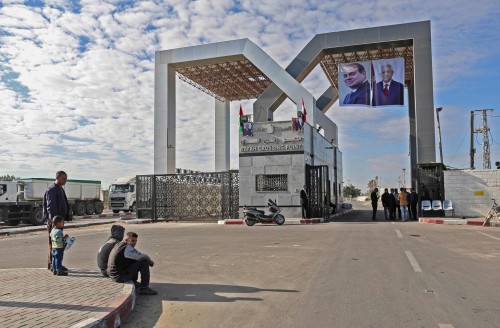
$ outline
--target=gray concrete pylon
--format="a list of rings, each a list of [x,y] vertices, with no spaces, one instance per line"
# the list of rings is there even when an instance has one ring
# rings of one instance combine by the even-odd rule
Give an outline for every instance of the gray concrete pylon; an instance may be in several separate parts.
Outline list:
[[[324,51],[328,49],[359,46],[361,48],[380,43],[412,40],[414,55],[414,82],[409,99],[410,142],[411,160],[411,165],[414,169],[417,163],[430,163],[436,161],[434,115],[431,39],[430,21],[418,22],[394,25],[319,34],[314,37],[291,62],[285,70],[299,82],[302,82],[321,60]],[[279,107],[286,98],[275,85],[271,84],[265,91],[254,103],[254,112],[264,113],[269,116]],[[331,85],[317,101],[316,105],[319,110],[325,113],[338,98],[338,94]],[[413,175],[416,170],[412,170]]]
[[[154,170],[154,174],[175,173],[175,149],[176,145],[175,132],[176,103],[175,98],[175,72],[177,67],[186,67],[196,65],[204,65],[237,60],[247,59],[270,79],[274,85],[296,104],[297,110],[301,109],[303,98],[307,108],[311,109],[307,119],[311,122],[315,122],[315,100],[309,92],[260,48],[248,39],[228,41],[168,50],[158,51],[155,56],[155,98],[154,105],[155,113],[154,136]]]

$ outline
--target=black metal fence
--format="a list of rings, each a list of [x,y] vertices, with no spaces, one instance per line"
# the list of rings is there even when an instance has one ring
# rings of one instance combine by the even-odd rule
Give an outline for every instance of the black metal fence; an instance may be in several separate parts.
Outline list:
[[[239,206],[239,171],[230,171],[226,172],[198,173],[154,175],[137,175],[136,194],[137,218],[149,218],[155,220],[162,218],[168,220],[210,221],[222,219],[237,218]]]
[[[306,165],[306,183],[309,187],[309,212],[311,217],[328,219],[330,210],[329,206],[330,202],[329,174],[328,167],[324,165],[320,166],[314,166]]]

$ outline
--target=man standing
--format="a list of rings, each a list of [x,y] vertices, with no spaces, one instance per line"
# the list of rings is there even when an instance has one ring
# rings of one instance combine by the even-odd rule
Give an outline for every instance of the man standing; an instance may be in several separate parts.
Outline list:
[[[412,220],[417,220],[417,215],[418,215],[417,211],[418,199],[418,194],[416,193],[414,188],[412,188],[410,189],[410,193],[408,196],[408,201],[410,209],[411,217]]]
[[[309,211],[308,207],[309,199],[309,193],[307,185],[303,185],[303,188],[300,193],[300,202],[302,209],[302,217],[308,219],[309,217]]]
[[[384,209],[384,214],[385,220],[388,220],[390,217],[390,198],[392,197],[391,193],[390,195],[387,188],[385,188],[381,198],[383,207]]]
[[[372,215],[372,220],[376,220],[377,205],[379,197],[377,194],[378,192],[378,188],[375,188],[372,192],[370,198],[371,196],[371,203],[373,212]]]
[[[356,63],[350,63],[342,66],[341,73],[344,78],[345,84],[351,89],[350,93],[346,95],[342,103],[342,104],[346,105],[351,104],[355,104],[370,105],[370,85],[366,78],[366,71],[363,65]]]
[[[153,267],[154,263],[148,255],[140,252],[135,249],[137,242],[138,235],[133,232],[127,232],[125,240],[115,245],[109,256],[107,272],[111,279],[116,282],[123,283],[131,279],[137,287],[138,274],[141,273],[141,280],[139,294],[146,295],[155,295],[158,293],[149,287],[150,275],[149,267]]]
[[[404,105],[404,85],[392,79],[394,72],[391,64],[382,65],[380,73],[382,80],[376,84],[373,94],[372,106],[399,105]]]
[[[395,206],[394,217],[396,217],[396,211],[397,209],[398,219],[401,219],[401,210],[399,201],[398,190],[397,188],[394,188],[394,192],[393,195],[395,199]]]
[[[69,205],[65,192],[63,188],[67,181],[67,174],[63,171],[58,171],[56,174],[56,180],[54,184],[50,185],[45,193],[42,206],[43,210],[43,217],[46,222],[49,242],[48,253],[48,269],[51,270],[52,256],[52,244],[50,234],[52,227],[52,221],[55,216],[60,216],[64,218],[68,221],[70,220]],[[62,266],[63,271],[67,271],[66,267]]]
[[[399,198],[399,202],[402,214],[402,216],[401,217],[403,222],[406,222],[407,220],[407,203],[408,205],[407,198],[407,193],[405,188],[400,188],[400,192],[398,196]]]

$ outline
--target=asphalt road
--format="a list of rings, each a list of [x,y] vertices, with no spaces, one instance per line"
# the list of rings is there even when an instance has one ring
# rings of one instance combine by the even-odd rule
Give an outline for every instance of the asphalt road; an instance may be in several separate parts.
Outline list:
[[[139,234],[138,249],[151,255],[156,264],[152,270],[152,287],[160,292],[157,296],[139,296],[133,313],[125,322],[124,327],[318,327],[500,327],[500,229],[469,226],[430,225],[408,222],[370,221],[370,211],[353,211],[335,222],[315,225],[263,226],[227,226],[212,224],[197,224],[163,223],[132,226],[125,226]],[[1,257],[0,268],[43,267],[46,254],[46,234],[35,234],[0,237]],[[95,268],[96,251],[109,235],[109,226],[97,226],[66,231],[76,237],[76,244],[65,255],[64,265],[75,268]]]

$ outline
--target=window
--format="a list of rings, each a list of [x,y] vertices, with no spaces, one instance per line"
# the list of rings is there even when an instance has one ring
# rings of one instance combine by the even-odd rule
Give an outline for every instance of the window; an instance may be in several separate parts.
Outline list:
[[[264,192],[271,191],[288,191],[288,183],[287,174],[276,174],[272,175],[256,175],[256,191]]]

